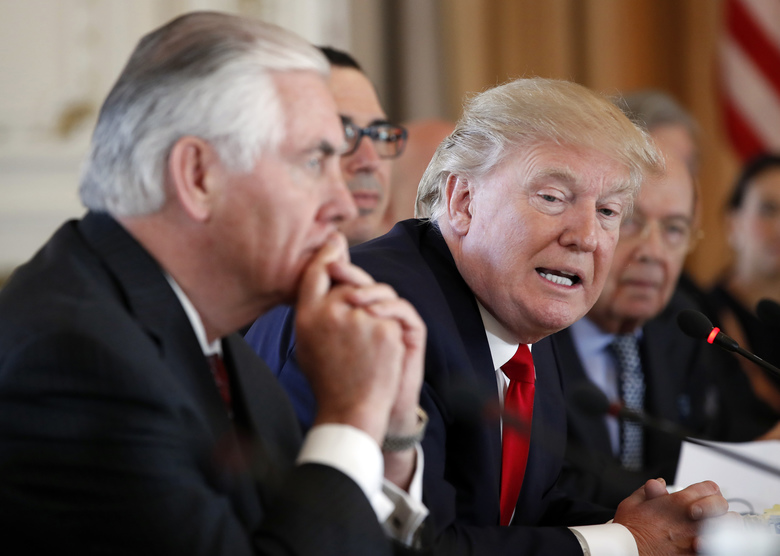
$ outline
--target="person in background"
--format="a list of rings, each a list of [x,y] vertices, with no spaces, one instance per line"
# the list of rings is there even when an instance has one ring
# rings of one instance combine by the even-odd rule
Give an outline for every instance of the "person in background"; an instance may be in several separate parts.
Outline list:
[[[440,143],[453,131],[455,123],[445,120],[432,118],[411,121],[404,124],[410,136],[403,156],[394,161],[390,190],[390,200],[383,221],[383,233],[390,230],[396,222],[414,217],[416,195],[419,182],[427,166]]]
[[[519,79],[478,94],[469,101],[453,133],[439,146],[421,181],[416,204],[419,218],[398,223],[388,234],[350,250],[354,262],[395,289],[415,306],[427,325],[426,376],[420,402],[430,419],[423,443],[425,454],[424,492],[436,529],[436,547],[446,554],[505,555],[572,555],[693,553],[700,520],[725,513],[727,505],[714,482],[703,482],[669,495],[662,480],[650,480],[620,504],[616,513],[570,497],[556,487],[566,444],[565,408],[558,363],[535,371],[531,357],[557,358],[547,336],[568,326],[586,314],[595,303],[605,283],[623,219],[628,216],[640,184],[661,170],[661,158],[650,140],[608,100],[574,83],[543,79]],[[292,398],[304,429],[312,422],[317,404],[300,369],[300,354],[290,312],[256,322],[247,337],[255,350],[265,356]]]
[[[142,38],[101,109],[79,194],[88,214],[63,225],[42,249],[13,275],[0,294],[0,533],[4,554],[156,554],[177,555],[388,554],[412,551],[428,510],[420,503],[421,458],[416,442],[424,420],[418,406],[426,328],[409,304],[349,262],[346,241],[336,229],[358,213],[338,167],[345,133],[326,81],[330,69],[324,57],[304,40],[274,25],[214,12],[195,12],[178,18]],[[270,372],[234,331],[280,302],[297,304],[300,359],[319,403],[316,424],[302,440],[289,400]]]
[[[685,259],[695,236],[696,193],[690,172],[682,158],[674,154],[667,154],[665,172],[660,178],[645,180],[631,214],[621,223],[619,239],[604,288],[595,304],[585,317],[550,337],[559,358],[564,391],[567,395],[567,426],[568,442],[566,463],[558,484],[571,494],[614,507],[649,479],[662,477],[669,483],[674,482],[681,441],[670,434],[604,414],[593,414],[591,407],[577,397],[595,391],[609,400],[672,422],[690,432],[704,434],[715,413],[715,401],[711,375],[714,355],[703,342],[683,335],[674,320],[680,310],[697,308],[675,290]],[[538,357],[535,361],[538,372],[546,372],[544,360]]]
[[[631,120],[646,128],[658,147],[667,157],[672,156],[680,158],[688,168],[695,187],[699,189],[698,177],[700,164],[699,141],[700,128],[693,116],[681,106],[679,102],[668,93],[653,89],[645,89],[632,92],[616,100],[617,104]],[[706,304],[702,288],[684,269],[679,278],[677,288],[681,294],[687,296],[703,310]],[[694,224],[697,236],[701,234],[698,224],[701,207],[697,205],[697,212]],[[698,236],[693,241],[698,241]]]
[[[743,167],[728,201],[727,212],[728,239],[733,252],[733,263],[707,295],[709,314],[712,321],[742,346],[775,366],[780,366],[780,345],[778,341],[778,323],[762,323],[755,314],[757,303],[764,298],[780,302],[780,154],[766,153],[757,156]],[[723,407],[723,420],[727,428],[727,440],[744,441],[756,439],[780,439],[780,380],[752,363],[732,354],[719,354],[733,363],[731,372],[722,374],[720,388]]]
[[[331,64],[331,73],[328,82],[346,131],[348,147],[341,157],[341,170],[358,209],[358,217],[341,223],[340,228],[352,246],[373,238],[383,233],[383,219],[388,209],[392,195],[391,188],[392,161],[403,153],[406,146],[408,134],[404,127],[390,123],[381,106],[374,87],[354,58],[346,52],[329,47],[319,47]]]

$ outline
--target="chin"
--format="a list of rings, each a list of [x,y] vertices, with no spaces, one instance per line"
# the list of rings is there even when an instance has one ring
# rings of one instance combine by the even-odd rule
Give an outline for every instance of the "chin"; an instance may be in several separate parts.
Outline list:
[[[569,312],[559,312],[553,313],[547,312],[536,319],[534,329],[529,333],[534,336],[534,342],[570,326],[572,324],[581,318],[582,315]]]

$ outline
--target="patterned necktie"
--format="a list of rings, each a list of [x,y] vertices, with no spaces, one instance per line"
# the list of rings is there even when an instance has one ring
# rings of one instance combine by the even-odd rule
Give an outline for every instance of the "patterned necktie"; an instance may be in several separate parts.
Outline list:
[[[500,502],[500,525],[508,525],[511,521],[521,488],[526,467],[530,442],[530,425],[532,420],[535,385],[534,367],[531,353],[527,345],[520,344],[516,353],[501,369],[509,379],[509,385],[505,396],[504,411],[527,425],[527,431],[519,431],[509,425],[506,419],[502,431],[502,464]]]
[[[638,411],[642,411],[644,407],[645,385],[640,359],[638,341],[635,335],[617,335],[610,346],[616,359],[620,373],[619,379],[622,401],[626,408]],[[621,424],[621,452],[620,456],[622,467],[631,470],[638,470],[642,468],[643,462],[643,429],[639,423],[623,420]]]
[[[229,411],[232,409],[232,404],[229,377],[222,357],[218,354],[213,354],[208,356],[209,365],[217,387],[224,402]]]

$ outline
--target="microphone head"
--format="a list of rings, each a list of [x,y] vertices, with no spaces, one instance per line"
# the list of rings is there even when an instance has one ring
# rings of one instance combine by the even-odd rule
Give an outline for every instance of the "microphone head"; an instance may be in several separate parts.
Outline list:
[[[602,390],[588,380],[583,380],[573,385],[567,396],[571,404],[579,409],[589,416],[596,417],[604,416],[610,412],[611,405],[607,397]]]
[[[688,336],[698,339],[707,339],[713,329],[711,321],[702,313],[698,311],[690,309],[686,309],[677,314],[677,322],[680,329]]]
[[[764,298],[759,301],[756,308],[756,314],[763,324],[769,326],[776,328],[780,328],[780,304],[768,298]]]

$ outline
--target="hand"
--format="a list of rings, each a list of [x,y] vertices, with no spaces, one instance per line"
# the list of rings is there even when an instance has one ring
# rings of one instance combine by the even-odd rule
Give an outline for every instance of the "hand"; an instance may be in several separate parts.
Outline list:
[[[619,505],[614,521],[627,527],[636,540],[640,556],[646,556],[672,554],[696,554],[697,537],[701,521],[723,515],[728,511],[728,503],[722,496],[718,487],[713,481],[707,481],[692,485],[683,490],[670,494],[666,491],[665,482],[661,479],[649,481]]]
[[[407,354],[406,344],[418,341],[419,331],[412,322],[409,304],[401,301],[389,286],[376,284],[368,274],[349,263],[346,243],[340,234],[332,237],[313,258],[303,275],[298,298],[296,325],[298,358],[302,369],[309,379],[319,406],[316,423],[333,422],[349,424],[365,431],[381,443],[387,431],[391,410],[395,405],[401,386],[404,369],[415,356],[413,351]]]
[[[427,330],[421,318],[411,304],[401,298],[375,299],[376,290],[361,289],[351,292],[348,299],[356,305],[364,308],[376,317],[394,319],[401,325],[403,342],[405,349],[400,380],[390,415],[387,435],[406,436],[416,433],[419,425],[416,410],[418,406],[424,371],[424,354]],[[402,489],[408,490],[416,468],[416,450],[411,449],[400,452],[383,452],[384,460],[385,477]]]

